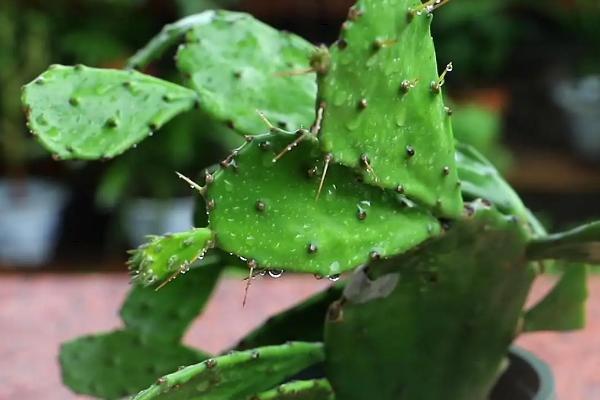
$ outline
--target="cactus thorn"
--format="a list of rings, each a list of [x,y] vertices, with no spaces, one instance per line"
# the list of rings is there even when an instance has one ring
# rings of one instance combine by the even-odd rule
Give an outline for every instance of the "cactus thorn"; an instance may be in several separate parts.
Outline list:
[[[437,81],[432,81],[431,86],[432,91],[436,94],[440,93],[442,87],[445,83],[445,79],[447,74],[453,70],[453,64],[451,61],[446,67],[441,75]]]
[[[430,0],[416,7],[409,9],[409,17],[420,16],[424,12],[429,15],[439,8],[448,3],[451,0]]]
[[[200,194],[204,195],[206,191],[206,188],[199,185],[195,182],[191,180],[191,179],[180,173],[176,171],[177,176],[181,179],[188,183],[191,187],[191,188],[196,189]]]
[[[269,129],[271,131],[269,132],[277,133],[290,134],[290,132],[275,126],[270,121],[267,117],[262,111],[258,110],[256,110],[256,111],[261,119]]]
[[[283,156],[295,148],[299,143],[305,139],[310,135],[311,135],[311,132],[302,129],[298,131],[300,134],[293,142],[288,145],[278,154],[273,158],[272,162],[275,163],[280,160]]]
[[[326,177],[330,162],[332,161],[333,157],[331,153],[329,153],[325,155],[325,160],[324,167],[319,186],[318,191],[316,196],[316,200],[318,201],[324,184],[325,178]]]

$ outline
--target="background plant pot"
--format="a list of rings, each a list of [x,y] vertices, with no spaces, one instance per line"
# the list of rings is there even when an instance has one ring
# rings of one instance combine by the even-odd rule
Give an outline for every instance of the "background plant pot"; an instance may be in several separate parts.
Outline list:
[[[146,236],[153,234],[159,235],[168,232],[177,232],[187,230],[192,227],[194,200],[191,196],[183,198],[158,199],[144,198],[135,198],[128,201],[124,209],[124,230],[128,240],[131,245],[138,246],[146,242]]]
[[[24,180],[11,180],[5,179],[0,181],[0,264],[18,267],[36,267],[48,262],[52,256],[57,240],[58,229],[62,211],[67,199],[67,193],[63,186],[45,181],[32,179]]]

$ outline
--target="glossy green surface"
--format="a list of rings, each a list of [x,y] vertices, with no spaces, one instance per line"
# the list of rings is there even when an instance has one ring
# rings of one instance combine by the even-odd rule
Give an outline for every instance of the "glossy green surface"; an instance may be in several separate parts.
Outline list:
[[[362,170],[366,181],[392,190],[401,186],[408,197],[434,209],[436,214],[447,217],[458,217],[463,209],[454,157],[454,143],[450,118],[445,109],[441,93],[435,93],[430,84],[439,80],[433,42],[429,30],[431,19],[425,13],[409,18],[409,8],[421,3],[416,0],[359,0],[349,14],[349,20],[343,24],[339,42],[331,48],[331,58],[328,71],[319,75],[319,100],[326,104],[320,137],[323,152],[332,153],[336,162]],[[368,167],[364,161],[365,156],[368,160]]]
[[[206,252],[213,244],[213,233],[207,228],[195,228],[187,232],[173,233],[162,236],[150,236],[148,242],[131,251],[131,256],[127,263],[135,281],[144,285],[149,285],[170,278],[175,274],[187,272],[193,263],[202,260]]]
[[[339,400],[365,399],[394,400],[401,398],[421,400],[447,399],[460,400],[484,399],[495,382],[503,359],[516,333],[522,309],[535,274],[534,268],[523,262],[527,233],[510,218],[477,202],[469,205],[474,214],[456,222],[444,236],[430,242],[408,254],[372,265],[368,277],[361,269],[344,290],[344,300],[330,308],[326,325],[326,372]]]
[[[290,141],[289,137],[272,135],[258,138],[241,150],[229,167],[215,174],[213,183],[208,186],[207,197],[210,204],[210,227],[215,233],[218,247],[247,259],[254,259],[259,267],[304,272],[323,275],[335,275],[352,269],[369,261],[375,253],[383,257],[399,254],[438,234],[441,228],[437,219],[421,209],[401,202],[397,194],[385,192],[376,187],[357,182],[354,172],[344,166],[330,165],[320,199],[316,198],[323,166],[322,155],[312,142],[305,141],[275,164],[272,160]]]
[[[63,382],[75,392],[105,399],[120,399],[128,395],[132,395],[149,385],[162,375],[172,371],[183,365],[187,365],[199,362],[206,358],[203,354],[174,343],[167,345],[163,342],[156,342],[147,338],[142,338],[134,331],[116,331],[92,336],[87,336],[62,344],[60,354],[60,362],[62,369]]]
[[[193,365],[163,377],[154,385],[135,396],[135,400],[163,399],[168,400],[243,400],[251,396],[269,389],[306,368],[323,360],[323,351],[322,344],[301,343],[297,342],[278,346],[265,347],[243,352],[238,352],[207,360],[201,364]]]
[[[309,127],[314,121],[314,101],[316,94],[316,81],[314,73],[307,73],[291,76],[284,75],[309,67],[309,61],[314,48],[310,43],[290,33],[277,31],[246,14],[221,11],[217,11],[210,23],[198,25],[187,34],[187,41],[177,53],[177,65],[181,72],[189,78],[190,84],[199,94],[202,109],[218,120],[226,122],[241,134],[259,134],[269,130],[257,112],[262,112],[275,125],[292,131],[301,127]]]
[[[92,68],[81,66],[72,67],[55,65],[23,88],[22,103],[26,110],[29,129],[48,150],[60,159],[89,159],[110,158],[122,153],[155,132],[163,125],[177,115],[192,108],[197,101],[197,95],[192,91],[181,86],[133,71],[126,71]]]
[[[327,380],[312,380],[310,381],[296,381],[284,384],[276,388],[252,397],[248,400],[334,400],[335,396],[331,387],[331,386]]]
[[[197,268],[193,268],[186,274],[180,276],[158,290],[151,287],[145,287],[138,285],[134,286],[129,293],[127,298],[120,311],[120,315],[127,329],[137,332],[142,337],[153,338],[158,341],[179,343],[187,329],[192,322],[202,311],[209,299],[219,278],[222,269],[222,265],[206,265]]]

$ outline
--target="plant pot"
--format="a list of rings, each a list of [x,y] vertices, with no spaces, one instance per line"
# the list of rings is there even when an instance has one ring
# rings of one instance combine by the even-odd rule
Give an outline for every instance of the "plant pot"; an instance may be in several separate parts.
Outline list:
[[[67,199],[67,192],[61,185],[41,180],[30,179],[22,181],[0,180],[0,264],[18,267],[36,267],[48,262],[52,256],[57,240],[58,229],[62,211]]]
[[[125,207],[124,212],[124,230],[128,240],[131,245],[138,246],[146,242],[146,237],[153,234],[157,235],[161,235],[167,232],[177,232],[187,230],[191,228],[192,224],[194,205],[193,197],[185,198],[159,199],[143,198],[136,198],[129,201]]]
[[[554,380],[552,372],[547,364],[531,353],[518,347],[513,346],[510,351],[509,358],[510,363],[508,368],[501,377],[494,388],[489,400],[556,400]]]
[[[592,75],[576,80],[567,80],[560,82],[553,87],[553,97],[555,101],[563,110],[566,116],[570,126],[570,133],[569,138],[572,146],[582,156],[591,161],[600,161],[600,114],[598,111],[600,108],[600,75]]]

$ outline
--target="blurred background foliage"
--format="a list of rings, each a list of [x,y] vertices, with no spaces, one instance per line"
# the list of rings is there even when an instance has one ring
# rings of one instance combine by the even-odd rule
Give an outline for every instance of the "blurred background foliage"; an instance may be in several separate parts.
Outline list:
[[[296,32],[317,43],[332,43],[351,0],[87,0],[2,0],[0,8],[0,180],[24,181],[32,177],[41,177],[61,183],[71,194],[62,219],[59,245],[54,264],[77,267],[90,260],[109,263],[122,257],[122,250],[132,244],[122,234],[129,220],[122,214],[132,199],[170,199],[190,196],[189,187],[175,179],[174,170],[193,177],[201,174],[202,169],[218,161],[240,142],[226,127],[209,121],[200,110],[178,118],[137,148],[110,162],[98,163],[56,163],[28,136],[19,100],[20,87],[54,63],[121,68],[127,59],[165,24],[187,15],[213,8],[228,8],[250,12],[276,27]],[[564,227],[577,220],[600,216],[596,205],[600,203],[600,112],[600,2],[595,0],[454,0],[436,12],[432,32],[437,44],[440,69],[452,60],[455,69],[448,78],[445,90],[454,111],[454,125],[457,138],[475,145],[504,172],[533,208],[555,227]],[[164,77],[176,77],[171,55],[148,67],[145,72]]]

